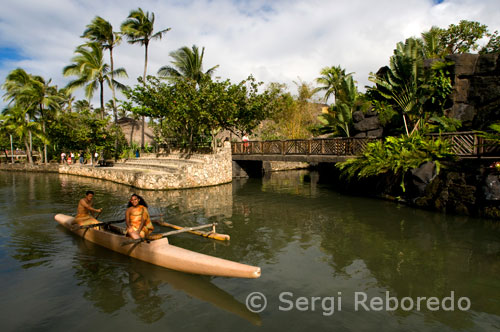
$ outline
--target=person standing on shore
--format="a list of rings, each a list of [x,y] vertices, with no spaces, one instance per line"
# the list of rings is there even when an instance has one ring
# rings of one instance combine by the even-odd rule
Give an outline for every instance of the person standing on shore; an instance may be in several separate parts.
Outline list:
[[[66,155],[63,151],[61,154],[61,162],[62,164],[66,164],[67,163],[66,159]]]

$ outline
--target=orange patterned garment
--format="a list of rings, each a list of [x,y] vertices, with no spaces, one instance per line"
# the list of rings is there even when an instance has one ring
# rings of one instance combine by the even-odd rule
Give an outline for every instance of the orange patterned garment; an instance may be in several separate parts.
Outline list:
[[[142,221],[143,217],[145,221],[143,229],[140,232],[140,237],[144,237],[148,235],[153,231],[154,227],[150,219],[149,213],[147,208],[141,205],[139,205],[131,211],[130,216],[130,223],[132,227],[135,231],[138,231]]]

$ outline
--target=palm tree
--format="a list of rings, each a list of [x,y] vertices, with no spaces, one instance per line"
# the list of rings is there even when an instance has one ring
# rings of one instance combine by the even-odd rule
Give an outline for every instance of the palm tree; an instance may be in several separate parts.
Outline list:
[[[114,81],[114,65],[113,50],[115,46],[118,46],[121,41],[121,36],[118,32],[114,32],[111,24],[100,16],[96,16],[89,25],[87,25],[86,29],[83,34],[82,37],[90,40],[91,42],[95,42],[101,45],[102,48],[109,50],[110,55],[111,75],[111,80]],[[112,97],[112,107],[114,116],[115,126],[117,123],[116,96],[114,85],[111,85]]]
[[[89,43],[89,44],[78,46],[75,52],[77,55],[72,58],[72,64],[63,69],[64,76],[74,75],[80,77],[72,81],[66,86],[71,90],[85,86],[85,94],[89,101],[89,103],[96,89],[100,89],[101,118],[104,119],[104,83],[106,82],[110,88],[114,87],[123,90],[128,88],[110,77],[115,76],[127,77],[126,69],[120,68],[116,69],[111,72],[108,64],[103,61],[103,51],[100,45],[96,43]]]
[[[316,92],[321,91],[325,91],[325,95],[324,97],[325,103],[332,94],[335,100],[336,100],[341,87],[342,82],[344,78],[353,74],[354,73],[350,73],[346,74],[344,69],[339,66],[334,66],[330,67],[323,67],[320,73],[322,76],[316,79],[316,83],[324,85],[315,89]]]
[[[56,86],[50,86],[51,79],[47,83],[41,76],[34,76],[31,82],[31,86],[27,93],[31,94],[35,101],[37,105],[37,111],[39,115],[42,126],[42,132],[45,137],[46,131],[46,124],[48,113],[51,115],[55,115],[60,111],[63,100],[61,96],[58,91]],[[44,142],[44,162],[48,164],[47,153],[47,144],[48,143]]]
[[[10,104],[14,103],[16,111],[23,110],[29,124],[38,114],[41,122],[43,136],[45,136],[45,132],[47,112],[57,112],[60,108],[60,104],[62,100],[55,86],[50,86],[51,79],[47,83],[41,76],[33,76],[27,73],[22,69],[19,68],[12,71],[7,77],[3,87],[8,92],[3,96],[8,100]],[[47,163],[47,143],[45,138],[44,143],[44,162]],[[31,153],[32,149],[30,128],[34,127],[30,125],[27,128],[30,139],[30,149],[26,150]]]
[[[169,53],[169,55],[174,59],[171,62],[173,66],[164,66],[159,69],[158,75],[173,81],[184,78],[194,81],[199,85],[204,77],[212,75],[219,66],[219,64],[209,69],[205,72],[203,72],[203,60],[205,48],[202,46],[201,55],[198,46],[193,45],[191,49],[186,46],[182,47],[175,51]]]
[[[338,92],[339,97],[336,100],[335,104],[330,107],[331,112],[320,115],[319,119],[323,123],[323,127],[319,130],[324,133],[330,133],[332,132],[337,133],[343,136],[350,137],[351,132],[351,128],[353,124],[352,114],[358,110],[365,110],[369,104],[364,102],[359,98],[359,94],[356,87],[354,79],[350,76],[346,76],[341,80]]]
[[[33,165],[32,150],[30,140],[32,135],[42,140],[45,144],[49,143],[46,137],[43,133],[40,123],[34,121],[30,121],[25,109],[16,104],[14,106],[4,109],[3,113],[0,117],[7,131],[11,132],[18,137],[24,142],[29,163]]]
[[[111,80],[114,81],[114,69],[113,48],[121,43],[121,36],[119,32],[114,32],[111,24],[100,16],[96,16],[87,27],[82,36],[83,37],[89,39],[90,41],[99,43],[103,49],[109,49],[111,70]],[[114,122],[116,130],[118,130],[118,118],[116,102],[116,94],[114,85],[111,85],[112,97],[112,102],[111,109],[113,110]],[[118,149],[118,133],[115,140],[115,153],[117,153]],[[115,160],[118,156],[115,154]]]
[[[127,19],[122,23],[121,28],[122,33],[126,36],[130,44],[134,44],[138,43],[145,47],[145,55],[143,79],[143,83],[145,84],[146,78],[148,59],[148,48],[150,40],[161,39],[163,35],[171,29],[171,28],[164,29],[153,34],[155,17],[154,13],[144,12],[140,7],[136,10],[131,11]],[[141,147],[144,148],[144,137],[145,117],[142,115],[142,130]]]

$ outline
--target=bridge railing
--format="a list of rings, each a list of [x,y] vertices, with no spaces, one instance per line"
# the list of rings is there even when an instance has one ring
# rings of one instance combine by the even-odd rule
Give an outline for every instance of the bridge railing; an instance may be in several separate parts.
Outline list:
[[[361,138],[352,137],[348,138],[339,138],[296,140],[282,140],[235,142],[232,143],[232,153],[237,154],[292,155],[323,155],[352,156],[361,154],[368,143],[382,139],[380,138]],[[440,137],[446,140],[450,140],[452,144],[452,149],[455,154],[461,157],[500,157],[500,144],[485,139],[475,132],[450,132],[452,133],[430,134],[433,137]]]
[[[278,140],[262,141],[232,142],[232,154],[254,154],[277,155],[327,155],[350,156],[359,154],[363,151],[367,144],[380,139],[378,138],[359,138],[352,137],[348,138],[315,139],[303,140]]]
[[[490,157],[488,156],[496,157],[500,156],[500,145],[493,141],[485,139],[475,132],[446,132],[448,133],[434,134],[429,134],[429,136],[442,138],[451,142],[452,150],[457,156],[464,157]]]

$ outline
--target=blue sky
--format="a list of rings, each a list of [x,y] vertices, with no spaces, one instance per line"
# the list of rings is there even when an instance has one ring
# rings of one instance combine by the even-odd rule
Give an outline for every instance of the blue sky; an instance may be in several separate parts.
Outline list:
[[[75,48],[84,41],[80,36],[88,23],[97,15],[109,20],[117,31],[130,10],[140,7],[156,14],[155,29],[173,28],[161,41],[153,41],[150,46],[148,74],[155,74],[160,67],[169,64],[169,53],[183,46],[205,46],[205,68],[220,65],[216,72],[216,76],[237,82],[252,74],[260,81],[286,83],[292,92],[297,91],[294,82],[301,81],[313,83],[324,66],[340,65],[348,72],[353,72],[361,91],[369,84],[368,75],[387,63],[396,43],[427,30],[434,25],[444,28],[463,19],[479,21],[493,30],[500,30],[500,0],[379,0],[375,1],[357,0],[247,0],[243,1],[227,0],[158,1],[106,0],[3,0],[0,15],[0,79],[2,83],[10,70],[20,67],[33,74],[45,77],[61,87],[67,84],[72,78],[62,76],[62,68],[69,64]],[[133,85],[143,69],[143,48],[123,42],[115,51],[116,66],[126,68],[130,78],[122,83]],[[74,91],[77,98],[84,97],[82,91]],[[106,91],[105,100],[111,99],[110,92]]]

